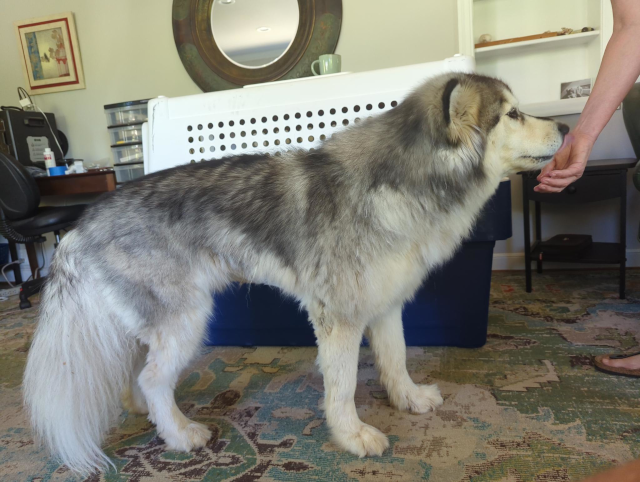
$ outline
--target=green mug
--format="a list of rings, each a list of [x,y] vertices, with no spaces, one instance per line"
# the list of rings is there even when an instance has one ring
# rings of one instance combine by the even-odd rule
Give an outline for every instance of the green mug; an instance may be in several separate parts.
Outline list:
[[[311,65],[311,68],[313,75],[322,75],[338,73],[341,71],[341,56],[336,54],[326,54],[320,56],[318,60],[314,61]],[[315,64],[319,64],[319,73],[314,69]]]

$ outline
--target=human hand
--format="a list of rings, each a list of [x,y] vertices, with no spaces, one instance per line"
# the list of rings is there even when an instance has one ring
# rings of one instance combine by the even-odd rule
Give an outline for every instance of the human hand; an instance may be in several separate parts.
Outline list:
[[[568,134],[564,146],[555,155],[552,161],[546,166],[542,170],[537,179],[541,183],[534,187],[534,191],[545,193],[558,193],[581,177],[585,168],[595,140],[578,132],[572,134]]]

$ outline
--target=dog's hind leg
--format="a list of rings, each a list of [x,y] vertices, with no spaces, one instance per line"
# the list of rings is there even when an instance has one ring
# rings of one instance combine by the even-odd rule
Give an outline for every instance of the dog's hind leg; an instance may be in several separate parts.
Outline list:
[[[156,424],[158,433],[164,440],[170,450],[186,451],[204,446],[211,436],[211,432],[203,425],[189,420],[177,407],[174,396],[174,392],[180,373],[200,350],[210,309],[189,308],[180,314],[176,314],[174,319],[164,319],[152,328],[148,328],[143,340],[149,347],[146,365],[138,377],[138,381],[148,405],[150,420]]]
[[[324,406],[327,422],[330,428],[335,442],[344,449],[360,457],[381,455],[389,445],[387,437],[377,429],[362,422],[357,415],[354,398],[357,381],[357,368],[360,343],[363,335],[364,327],[321,313],[314,313],[310,311],[318,343],[318,363],[324,378],[325,393]]]
[[[132,370],[129,381],[129,385],[123,392],[121,398],[124,409],[133,414],[140,414],[145,415],[149,413],[147,403],[138,380],[140,374],[145,366],[148,352],[148,346],[138,343],[137,352],[133,362]]]
[[[416,385],[409,376],[406,366],[406,347],[403,333],[402,316],[402,308],[398,306],[385,315],[372,322],[368,327],[367,334],[376,359],[376,364],[380,373],[381,381],[387,390],[391,403],[400,410],[408,410],[414,413],[424,413],[441,405],[443,400],[436,385]]]

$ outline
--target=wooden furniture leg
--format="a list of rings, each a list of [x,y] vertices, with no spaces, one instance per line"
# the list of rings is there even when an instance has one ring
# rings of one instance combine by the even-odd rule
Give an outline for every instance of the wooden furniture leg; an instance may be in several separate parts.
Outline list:
[[[523,177],[523,214],[524,226],[525,258],[526,288],[526,292],[530,293],[532,290],[532,278],[530,256],[531,249],[530,244],[530,225],[529,202],[527,184],[528,180]]]
[[[39,265],[36,252],[34,243],[26,243],[26,247],[30,268],[33,279],[37,278],[36,277],[36,271]]]
[[[535,201],[535,237],[537,242],[541,242],[541,204],[539,201]],[[537,266],[537,273],[542,273],[542,261],[539,259],[536,260]]]
[[[626,214],[627,194],[626,185],[627,187],[627,171],[620,172],[621,184],[620,207],[620,251],[621,249],[620,258],[620,274],[619,299],[625,299],[626,295],[625,293],[626,289],[626,224],[627,218]]]

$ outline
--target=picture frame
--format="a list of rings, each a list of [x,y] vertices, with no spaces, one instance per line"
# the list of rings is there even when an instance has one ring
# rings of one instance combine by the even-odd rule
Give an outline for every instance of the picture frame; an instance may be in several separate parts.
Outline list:
[[[85,84],[79,46],[73,13],[68,12],[60,14],[14,22],[15,29],[27,91],[31,95],[74,90],[85,88]]]
[[[587,97],[590,95],[592,87],[592,79],[585,79],[581,80],[561,83],[560,96],[561,99],[568,99],[582,97]]]

